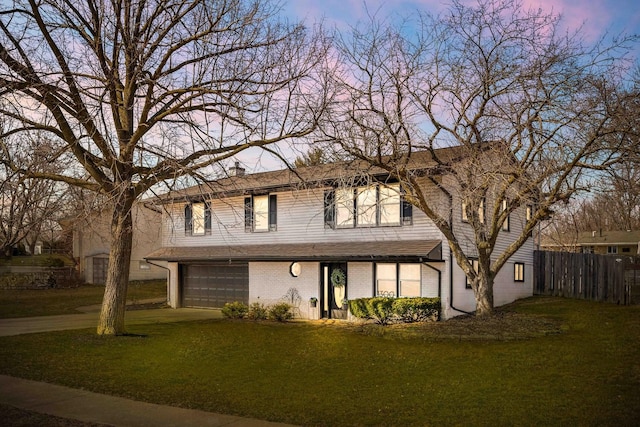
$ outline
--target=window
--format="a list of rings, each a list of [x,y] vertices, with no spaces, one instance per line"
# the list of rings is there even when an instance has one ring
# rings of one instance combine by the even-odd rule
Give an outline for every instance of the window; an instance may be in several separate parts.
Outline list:
[[[517,282],[524,282],[524,272],[525,264],[523,263],[518,262],[514,263],[514,281]]]
[[[369,186],[367,187],[361,187],[357,189],[357,194],[356,205],[357,215],[356,224],[360,227],[375,226],[377,223],[377,209],[378,205],[377,198],[377,186]]]
[[[150,264],[143,260],[140,260],[139,263],[139,269],[142,270],[150,270]]]
[[[342,228],[412,225],[412,205],[402,199],[399,184],[383,185],[376,185],[364,186],[356,188],[342,188],[326,191],[324,195],[324,220],[326,228]]]
[[[505,231],[510,231],[510,214],[507,214],[506,218],[503,223],[502,226],[502,230]],[[501,208],[502,212],[503,212],[507,211],[508,207],[508,202],[507,200],[503,200],[501,204]]]
[[[268,232],[277,230],[277,196],[273,194],[271,195],[259,195],[245,198],[244,206],[245,210],[245,232]]]
[[[335,190],[335,219],[337,227],[353,227],[354,223],[354,193],[352,188],[340,188]]]
[[[607,254],[617,254],[618,252],[618,247],[616,246],[608,246],[607,249]]]
[[[582,248],[582,253],[594,254],[594,247],[592,246],[586,246]]]
[[[193,203],[185,206],[185,235],[200,236],[211,233],[211,215],[209,202],[199,202],[197,203]]]
[[[401,200],[400,189],[398,185],[396,185],[389,187],[385,187],[383,186],[379,187],[379,225],[400,225],[401,214],[400,210],[401,208]]]
[[[376,288],[376,295],[380,296],[419,297],[421,294],[421,264],[405,263],[401,264],[391,263],[377,263],[375,266]]]
[[[480,204],[478,208],[478,216],[480,223],[484,223],[485,209],[485,200],[483,197],[480,201]],[[462,221],[465,222],[469,222],[469,219],[467,213],[467,202],[462,202]]]
[[[533,206],[531,205],[527,205],[526,208],[526,221],[530,221],[532,219],[533,215]]]
[[[479,262],[477,258],[470,258],[469,261],[472,266],[474,271],[477,273],[478,273],[479,269]],[[466,289],[472,289],[471,283],[468,277],[466,277],[466,286],[465,284]]]

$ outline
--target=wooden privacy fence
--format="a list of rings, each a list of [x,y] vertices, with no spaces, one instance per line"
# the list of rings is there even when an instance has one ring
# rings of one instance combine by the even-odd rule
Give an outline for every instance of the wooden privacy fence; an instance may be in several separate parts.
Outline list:
[[[549,295],[625,304],[640,303],[640,257],[541,251],[534,251],[534,294]]]

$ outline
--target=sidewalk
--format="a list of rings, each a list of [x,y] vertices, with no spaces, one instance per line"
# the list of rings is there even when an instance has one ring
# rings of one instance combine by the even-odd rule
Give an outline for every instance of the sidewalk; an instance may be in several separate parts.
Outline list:
[[[55,385],[0,375],[0,402],[19,408],[68,419],[80,420],[80,421],[122,427],[181,427],[200,426],[284,427],[288,425],[265,421],[166,406],[147,403]]]
[[[270,427],[284,427],[288,425],[265,421],[146,403],[62,386],[0,375],[0,402],[18,408],[69,419],[120,427],[225,426]],[[68,315],[10,319],[0,319],[0,336],[6,336],[60,330],[95,328],[99,315],[99,305],[96,311],[94,307],[82,308],[86,313]],[[125,318],[125,325],[165,323],[221,318],[220,310],[194,309],[166,309],[134,310],[127,311]],[[0,424],[3,417],[0,412]]]

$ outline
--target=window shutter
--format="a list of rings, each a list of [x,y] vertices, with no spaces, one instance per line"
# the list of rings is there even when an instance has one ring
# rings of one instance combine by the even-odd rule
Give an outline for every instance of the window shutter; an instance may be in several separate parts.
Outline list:
[[[273,194],[269,196],[269,231],[276,231],[277,229],[277,195]]]
[[[211,206],[209,202],[205,202],[204,220],[205,222],[205,234],[210,234],[211,232],[212,225],[211,210]]]
[[[412,212],[413,214],[413,205],[405,200],[403,198],[402,203],[402,224],[405,225],[412,225],[413,223]]]
[[[335,193],[333,189],[324,191],[324,220],[325,228],[335,228]]]
[[[245,232],[251,232],[253,227],[253,212],[252,197],[246,197],[244,201],[244,205],[245,213],[244,211],[245,227]]]
[[[185,205],[184,214],[185,219],[184,223],[184,226],[185,234],[189,235],[192,234],[192,208],[190,204]]]

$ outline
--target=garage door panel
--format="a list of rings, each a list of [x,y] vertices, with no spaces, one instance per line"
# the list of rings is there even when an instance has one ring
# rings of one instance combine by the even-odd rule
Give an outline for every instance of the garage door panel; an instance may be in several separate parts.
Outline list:
[[[248,287],[249,276],[248,271],[248,263],[231,264],[226,263],[222,264],[184,265],[182,283],[183,287],[182,298],[182,305],[186,307],[205,307],[222,308],[225,303],[237,301],[248,303],[249,292]]]

